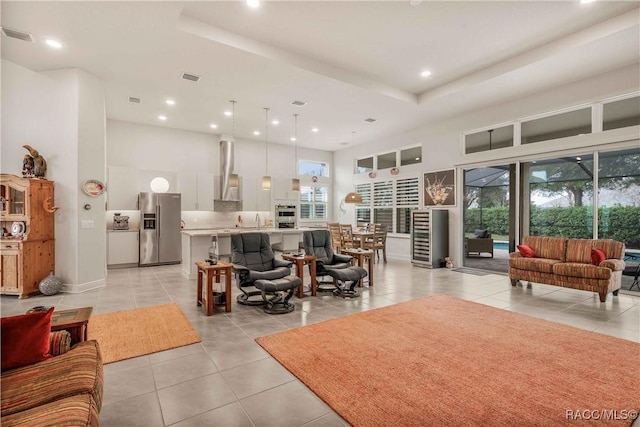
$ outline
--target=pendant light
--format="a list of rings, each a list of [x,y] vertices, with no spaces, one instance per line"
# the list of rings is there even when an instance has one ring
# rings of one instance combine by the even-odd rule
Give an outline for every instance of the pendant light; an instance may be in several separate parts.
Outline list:
[[[262,190],[271,190],[271,178],[268,174],[268,116],[269,108],[264,108],[265,112],[265,175],[262,179]]]
[[[294,176],[298,176],[298,171],[297,140],[297,120],[298,114],[294,114],[294,137],[295,155],[294,172]],[[300,179],[296,178],[292,178],[292,191],[300,191]]]
[[[232,188],[238,188],[239,186],[239,181],[238,174],[232,173],[231,172],[229,179],[229,187]],[[235,105],[236,101],[235,100],[231,100],[232,106],[232,138],[235,144]]]
[[[345,203],[356,204],[361,204],[363,200],[361,195],[359,193],[355,192],[350,192],[345,196],[344,201]],[[355,131],[352,131],[352,146],[354,145],[355,139]]]

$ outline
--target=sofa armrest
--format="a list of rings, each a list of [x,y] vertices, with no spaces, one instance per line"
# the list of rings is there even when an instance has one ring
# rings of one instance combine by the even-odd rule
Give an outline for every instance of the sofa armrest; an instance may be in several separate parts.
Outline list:
[[[509,253],[509,257],[512,258],[521,258],[524,256],[518,251],[514,252]]]
[[[49,352],[51,356],[56,356],[61,355],[69,351],[71,347],[71,336],[69,332],[65,330],[55,331],[50,333],[50,345]]]
[[[610,269],[613,271],[623,271],[625,268],[625,263],[623,260],[615,259],[606,259],[599,264],[599,267],[605,267]]]

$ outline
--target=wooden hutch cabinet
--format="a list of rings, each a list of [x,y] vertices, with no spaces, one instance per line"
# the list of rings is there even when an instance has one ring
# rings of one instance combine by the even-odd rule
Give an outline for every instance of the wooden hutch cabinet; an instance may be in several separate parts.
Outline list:
[[[54,217],[53,210],[54,182],[49,180],[24,178],[8,174],[0,174],[0,223],[3,229],[0,245],[0,294],[17,295],[21,298],[26,298],[31,294],[39,292],[39,282],[54,270],[55,261],[54,254]]]

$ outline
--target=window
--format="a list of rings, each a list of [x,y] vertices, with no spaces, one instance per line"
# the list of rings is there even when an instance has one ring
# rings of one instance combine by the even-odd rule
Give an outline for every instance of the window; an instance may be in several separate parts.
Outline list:
[[[396,233],[409,234],[410,230],[411,211],[419,208],[419,197],[418,178],[409,178],[407,179],[398,179],[396,182]]]
[[[415,147],[406,149],[400,151],[400,165],[403,166],[413,164],[421,163],[422,155],[422,146]]]
[[[371,211],[370,207],[371,203],[371,184],[367,183],[368,184],[360,184],[356,186],[356,192],[361,195],[363,200],[362,204],[358,204],[356,207],[356,214],[357,222],[367,223],[371,223]]]
[[[624,242],[627,250],[636,252],[640,250],[640,196],[640,170],[638,166],[640,162],[640,149],[629,149],[629,150],[599,153],[598,200],[598,216],[599,220],[598,231],[598,238],[605,239],[612,239]]]
[[[301,160],[299,161],[298,170],[299,176],[308,176],[325,177],[329,177],[329,169],[327,164],[323,162],[317,162]]]
[[[588,153],[583,155],[559,158],[529,163],[529,202],[530,206],[529,227],[530,235],[558,236],[589,239],[593,237],[593,155]]]
[[[621,100],[608,103],[603,105],[603,131],[614,129],[631,126],[640,125],[640,97],[635,97]]]
[[[382,154],[377,156],[377,168],[378,170],[391,168],[396,167],[396,152],[392,152],[390,153]]]
[[[509,147],[513,146],[514,125],[510,125],[508,126],[500,127],[466,135],[465,136],[465,154],[494,150],[495,149]]]
[[[413,177],[394,180],[360,184],[356,186],[356,190],[363,198],[363,202],[356,207],[357,221],[363,223],[378,223],[387,225],[389,233],[410,234],[410,219],[411,211],[419,208],[419,178]]]
[[[301,186],[300,195],[300,219],[327,219],[328,207],[328,187],[320,186],[315,187],[313,186]]]
[[[372,222],[386,225],[388,230],[393,230],[393,181],[382,181],[373,183],[373,211],[374,221]]]
[[[578,110],[561,113],[541,118],[523,122],[521,128],[521,143],[526,144],[583,134],[588,134],[592,132],[591,119],[591,107]]]
[[[360,174],[361,173],[365,173],[373,170],[373,157],[367,157],[369,158],[359,159],[357,161],[356,173]]]

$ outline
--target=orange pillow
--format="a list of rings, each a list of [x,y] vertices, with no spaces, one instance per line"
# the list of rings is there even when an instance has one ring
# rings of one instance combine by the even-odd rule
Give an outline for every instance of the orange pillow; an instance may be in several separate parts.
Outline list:
[[[603,261],[607,259],[605,253],[600,249],[592,249],[591,252],[591,256],[592,262],[595,266],[599,266],[599,264]]]
[[[42,361],[52,356],[49,353],[49,344],[51,329],[51,317],[54,309],[53,307],[45,312],[35,312],[22,315],[0,318],[1,342],[2,349],[1,356],[1,370],[3,371],[28,365]]]
[[[535,258],[536,256],[535,252],[528,246],[526,245],[517,245],[517,248],[520,253],[525,257],[530,258]]]

